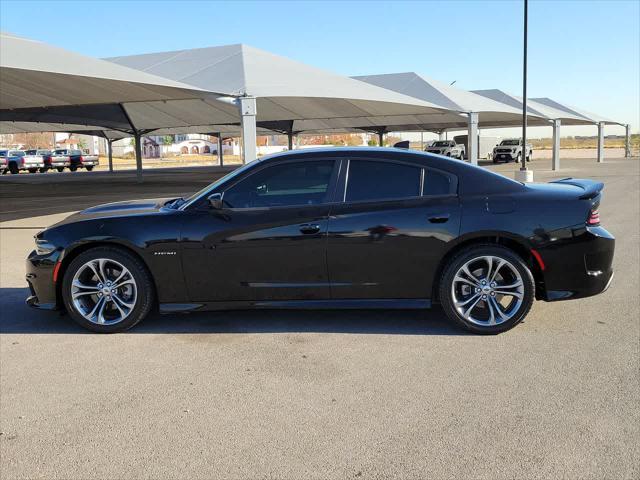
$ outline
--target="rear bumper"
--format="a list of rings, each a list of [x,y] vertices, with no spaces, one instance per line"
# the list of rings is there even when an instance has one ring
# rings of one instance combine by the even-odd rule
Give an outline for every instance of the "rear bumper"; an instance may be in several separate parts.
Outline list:
[[[540,255],[545,263],[544,284],[539,291],[539,298],[548,301],[553,301],[582,298],[599,294],[608,289],[612,282],[614,274],[613,269],[613,261],[615,246],[615,238],[605,229],[601,227],[581,227],[572,231],[572,238],[560,241],[554,246],[548,246],[539,250]]]
[[[48,310],[53,310],[59,307],[56,294],[56,285],[53,280],[53,273],[55,265],[59,258],[59,253],[55,252],[48,256],[38,256],[34,249],[28,257],[26,261],[26,280],[30,291],[30,295],[26,300],[27,305],[36,308]]]

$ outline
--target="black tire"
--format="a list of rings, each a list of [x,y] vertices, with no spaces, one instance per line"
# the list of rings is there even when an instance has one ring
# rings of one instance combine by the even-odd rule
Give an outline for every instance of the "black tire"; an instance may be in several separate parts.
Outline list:
[[[47,167],[41,167],[43,168],[39,168],[39,172],[41,173],[45,173],[47,172],[49,168]]]
[[[524,319],[530,310],[535,296],[535,285],[532,273],[522,258],[513,251],[503,246],[488,244],[480,244],[466,248],[450,259],[444,269],[439,285],[439,300],[448,318],[460,326],[474,333],[481,334],[495,334],[503,332],[512,328]],[[496,325],[479,325],[468,320],[457,310],[452,297],[453,279],[460,268],[471,260],[483,256],[492,256],[507,260],[518,272],[522,278],[523,288],[523,295],[522,302],[509,319]]]
[[[8,168],[11,174],[19,174],[19,170],[16,163],[13,162],[9,164],[9,168]]]
[[[71,172],[75,172],[77,170],[77,166],[73,165],[69,167],[69,169]]]
[[[37,173],[38,169],[39,168],[30,168],[29,167],[28,172],[33,174]]]
[[[522,154],[520,153],[518,153],[516,159],[516,163],[520,164],[519,163],[521,162]]]
[[[64,167],[56,167],[56,169],[58,172],[62,172],[64,171]]]
[[[155,290],[152,278],[146,267],[141,260],[127,250],[117,247],[103,246],[93,248],[82,253],[72,260],[65,272],[62,285],[62,295],[65,308],[74,321],[85,328],[98,333],[113,333],[125,331],[133,327],[147,316],[155,302]],[[103,325],[89,321],[74,306],[71,296],[71,284],[77,271],[89,261],[102,258],[117,261],[128,269],[136,283],[137,295],[133,309],[121,322],[110,325]]]
[[[88,171],[92,171],[94,167],[95,166],[87,166],[86,169]]]

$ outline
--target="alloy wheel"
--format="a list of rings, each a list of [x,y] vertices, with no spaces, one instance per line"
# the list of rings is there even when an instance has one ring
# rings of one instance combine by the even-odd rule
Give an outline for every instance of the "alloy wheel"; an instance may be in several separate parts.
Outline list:
[[[131,272],[123,265],[115,260],[104,258],[89,260],[76,271],[71,284],[71,299],[76,310],[89,322],[99,325],[113,325],[121,322],[126,319],[135,307],[137,298],[137,284]]]
[[[525,293],[523,279],[514,265],[503,258],[496,256],[485,255],[473,258],[461,266],[455,274],[451,287],[451,296],[456,310],[463,318],[472,323],[481,326],[492,326],[499,325],[512,319],[517,313],[522,305]]]

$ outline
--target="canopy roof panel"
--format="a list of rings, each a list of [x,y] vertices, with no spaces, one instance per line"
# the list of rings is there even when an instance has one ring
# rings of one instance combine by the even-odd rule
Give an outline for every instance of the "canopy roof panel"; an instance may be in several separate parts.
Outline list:
[[[246,45],[232,45],[110,58],[105,60],[211,91],[227,91],[236,96],[253,96],[257,98],[257,121],[347,118],[386,115],[400,115],[434,113],[449,110],[444,107],[320,69]]]
[[[566,111],[562,111],[528,98],[527,105],[527,111],[547,120],[560,119],[564,124],[571,125],[581,125],[592,124],[593,122],[582,116]],[[498,89],[489,89],[485,90],[475,90],[474,93],[510,106],[514,108],[522,109],[523,104],[522,97],[512,95]],[[528,122],[533,125],[540,125],[540,122]],[[543,120],[542,125],[549,124]]]
[[[360,76],[354,78],[405,94],[414,97],[450,108],[462,112],[473,112],[478,113],[478,125],[485,128],[490,127],[507,127],[517,125],[521,123],[522,114],[521,110],[514,106],[491,98],[451,86],[444,83],[418,74],[413,72]],[[542,116],[537,112],[529,110],[529,121],[535,123],[541,121]],[[460,126],[466,128],[466,124]]]
[[[116,103],[131,101],[168,100],[180,98],[192,98],[205,92],[196,87],[72,52],[37,41],[16,36],[5,32],[0,32],[0,67],[2,75],[2,88],[0,92],[0,109],[7,109],[61,105]]]
[[[588,120],[588,123],[597,123],[602,122],[606,124],[617,125],[622,125],[619,123],[589,112],[575,108],[566,104],[562,104],[549,98],[543,97],[541,98],[536,98],[530,99],[538,104],[555,110],[561,112],[565,115],[581,118]]]

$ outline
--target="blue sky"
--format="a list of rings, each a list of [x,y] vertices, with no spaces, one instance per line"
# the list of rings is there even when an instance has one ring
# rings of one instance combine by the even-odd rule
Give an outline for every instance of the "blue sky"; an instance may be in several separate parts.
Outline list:
[[[0,0],[0,26],[2,30],[43,41],[88,55],[102,57],[236,43],[244,43],[346,75],[415,71],[466,89],[499,88],[519,95],[521,91],[522,1],[506,1],[321,2],[105,1],[27,1]],[[531,0],[529,7],[529,97],[547,96],[631,125],[634,132],[640,128],[640,1],[541,1]],[[564,129],[563,134],[593,134],[594,127]],[[611,128],[611,133],[621,133],[622,129]]]

